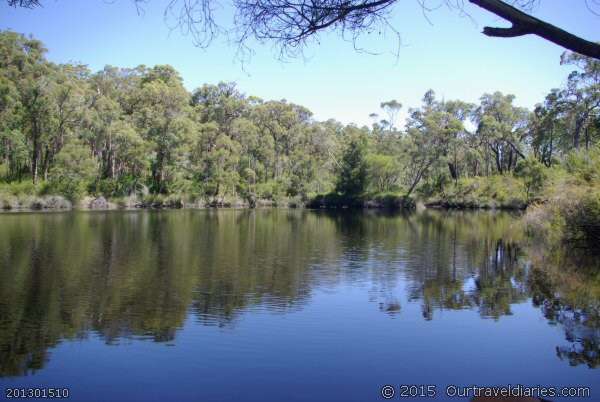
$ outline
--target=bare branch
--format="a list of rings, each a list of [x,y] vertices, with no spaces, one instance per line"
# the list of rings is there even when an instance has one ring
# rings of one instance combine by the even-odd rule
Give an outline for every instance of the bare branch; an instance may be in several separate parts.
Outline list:
[[[512,27],[508,28],[499,28],[485,27],[483,33],[488,36],[497,37],[513,37],[531,34],[539,36],[551,42],[573,51],[592,58],[600,59],[600,44],[585,40],[544,21],[538,19],[500,0],[469,0],[469,2],[474,4],[495,14],[512,23]]]
[[[359,35],[391,30],[399,38],[399,33],[390,23],[390,8],[399,0],[231,0],[236,10],[233,29],[228,30],[220,27],[215,20],[215,8],[219,6],[218,0],[168,0],[164,15],[170,27],[191,35],[196,45],[205,47],[220,33],[232,34],[240,50],[249,50],[247,42],[252,39],[262,42],[270,41],[280,46],[282,55],[299,55],[310,39],[318,40],[318,33],[330,29],[338,30],[344,38],[350,38],[357,49],[356,42]],[[463,15],[468,15],[463,8],[467,2],[478,6],[510,22],[512,27],[484,27],[483,34],[492,37],[512,38],[527,35],[536,35],[567,49],[585,56],[600,60],[600,44],[586,40],[528,14],[540,0],[439,0],[441,4],[460,10]],[[41,0],[7,0],[10,6],[32,8],[41,5]],[[595,14],[594,6],[600,7],[600,0],[585,0],[586,7]],[[426,0],[417,0],[417,4],[426,12],[432,9],[426,5]],[[140,13],[142,4],[151,0],[133,0]]]
[[[41,4],[39,0],[8,0],[8,5],[12,7],[13,7],[33,8],[41,6]]]

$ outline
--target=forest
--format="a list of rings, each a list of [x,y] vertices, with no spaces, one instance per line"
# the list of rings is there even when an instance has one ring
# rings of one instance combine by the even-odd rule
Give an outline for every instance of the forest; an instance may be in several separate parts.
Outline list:
[[[414,207],[415,201],[431,207],[524,209],[529,206],[530,214],[584,214],[586,219],[600,216],[600,61],[567,51],[560,62],[574,69],[562,86],[550,91],[532,111],[515,105],[515,96],[498,91],[482,94],[477,105],[459,100],[439,99],[432,89],[423,94],[422,104],[408,109],[408,117],[401,128],[398,119],[403,106],[398,100],[382,101],[379,111],[371,114],[372,127],[341,124],[334,120],[316,121],[308,109],[285,100],[266,100],[245,94],[233,83],[206,84],[189,92],[175,68],[166,65],[123,68],[108,66],[97,73],[80,64],[56,64],[47,60],[42,42],[9,30],[0,33],[0,205],[3,209],[87,207],[101,196],[114,206],[317,206],[367,206]]]

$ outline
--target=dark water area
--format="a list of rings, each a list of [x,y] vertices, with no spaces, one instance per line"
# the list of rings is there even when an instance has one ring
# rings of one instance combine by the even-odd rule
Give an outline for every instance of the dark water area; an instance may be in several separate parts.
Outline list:
[[[407,215],[360,212],[333,213],[302,210],[183,210],[169,211],[25,213],[0,215],[0,388],[38,388],[68,388],[70,401],[378,401],[382,385],[436,385],[437,400],[469,400],[445,396],[447,385],[589,386],[592,400],[600,400],[600,276],[595,258],[577,258],[577,251],[538,247],[525,238],[520,216],[508,213],[423,211]],[[392,400],[417,400],[396,395]]]

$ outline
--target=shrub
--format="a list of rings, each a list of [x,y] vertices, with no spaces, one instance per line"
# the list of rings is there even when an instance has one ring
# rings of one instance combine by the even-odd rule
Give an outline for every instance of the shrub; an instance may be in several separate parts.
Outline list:
[[[0,193],[0,209],[7,210],[15,209],[19,207],[19,204],[17,198],[13,195],[12,194]]]
[[[61,195],[65,197],[70,201],[74,202],[82,198],[86,193],[86,183],[81,181],[65,179],[60,179],[58,180],[53,180],[51,186],[52,184],[52,191],[54,194]]]
[[[415,208],[416,204],[414,200],[410,197],[402,195],[391,193],[381,193],[383,194],[378,194],[373,197],[371,202],[367,202],[367,207],[371,205],[377,208],[394,209],[403,209],[410,210]]]
[[[35,185],[31,181],[27,180],[27,181],[7,183],[0,184],[0,193],[4,193],[16,196],[28,195],[32,195],[36,194],[37,190]]]
[[[351,140],[345,150],[341,160],[341,165],[337,171],[336,191],[348,198],[359,198],[364,192],[366,188],[368,169],[366,158],[366,149],[367,147],[365,138],[356,138]]]
[[[600,182],[600,146],[596,146],[596,147],[588,151],[583,150],[570,152],[566,157],[563,164],[565,170],[578,180],[588,183],[596,182],[596,183]]]
[[[533,205],[529,207],[525,216],[525,223],[528,230],[531,235],[550,244],[560,241],[571,243],[578,247],[584,247],[596,251],[600,251],[600,191],[593,192],[573,192],[566,197],[554,198],[543,204]]]
[[[527,201],[522,180],[516,178],[511,175],[494,175],[494,176],[470,178],[463,178],[458,181],[456,185],[448,186],[445,191],[434,197],[429,198],[426,205],[433,205],[451,208],[488,208],[511,209],[523,209],[527,206]]]
[[[526,159],[520,160],[515,169],[515,176],[523,180],[527,200],[529,201],[542,190],[547,179],[546,168],[535,158],[528,158]]]
[[[160,194],[146,194],[142,196],[141,202],[141,206],[144,207],[162,208],[166,197],[164,195]]]
[[[57,155],[55,165],[50,172],[50,177],[52,192],[58,194],[63,195],[71,201],[75,201],[83,197],[86,191],[87,185],[95,176],[97,172],[97,161],[90,155],[89,150],[84,144],[79,141],[74,141],[64,146]]]
[[[574,202],[568,204],[568,208],[564,208],[564,212],[566,228],[566,238],[572,241],[580,242],[585,246],[600,249],[600,191],[593,193],[588,193]]]
[[[270,180],[264,183],[260,183],[256,184],[256,194],[258,198],[263,199],[275,200],[275,199],[283,197],[285,194],[285,187],[283,183],[274,180]]]
[[[54,195],[55,196],[50,196],[44,197],[44,208],[55,209],[69,209],[72,207],[72,203],[68,200],[63,197]]]

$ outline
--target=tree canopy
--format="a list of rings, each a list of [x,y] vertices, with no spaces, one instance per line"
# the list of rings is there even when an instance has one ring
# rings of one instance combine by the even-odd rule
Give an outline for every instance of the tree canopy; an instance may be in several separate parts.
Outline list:
[[[380,103],[381,112],[388,116],[369,127],[342,124],[333,120],[316,121],[307,108],[285,100],[266,100],[244,94],[234,83],[206,84],[190,92],[186,90],[178,72],[171,66],[124,68],[108,66],[96,73],[78,64],[57,64],[46,61],[44,44],[9,30],[0,33],[0,182],[11,183],[33,182],[40,191],[57,192],[74,199],[86,193],[117,197],[135,194],[183,195],[219,201],[230,198],[278,200],[284,197],[308,198],[317,193],[335,192],[347,196],[391,192],[409,194],[443,190],[445,184],[469,178],[501,176],[531,176],[531,193],[537,188],[539,165],[531,162],[531,158],[550,168],[579,150],[592,152],[600,141],[600,62],[569,52],[561,60],[574,68],[565,86],[553,90],[531,111],[515,105],[515,96],[497,91],[481,95],[478,103],[438,98],[432,89],[424,94],[421,106],[409,108],[406,124],[397,124],[396,115],[403,105],[395,99]]]

